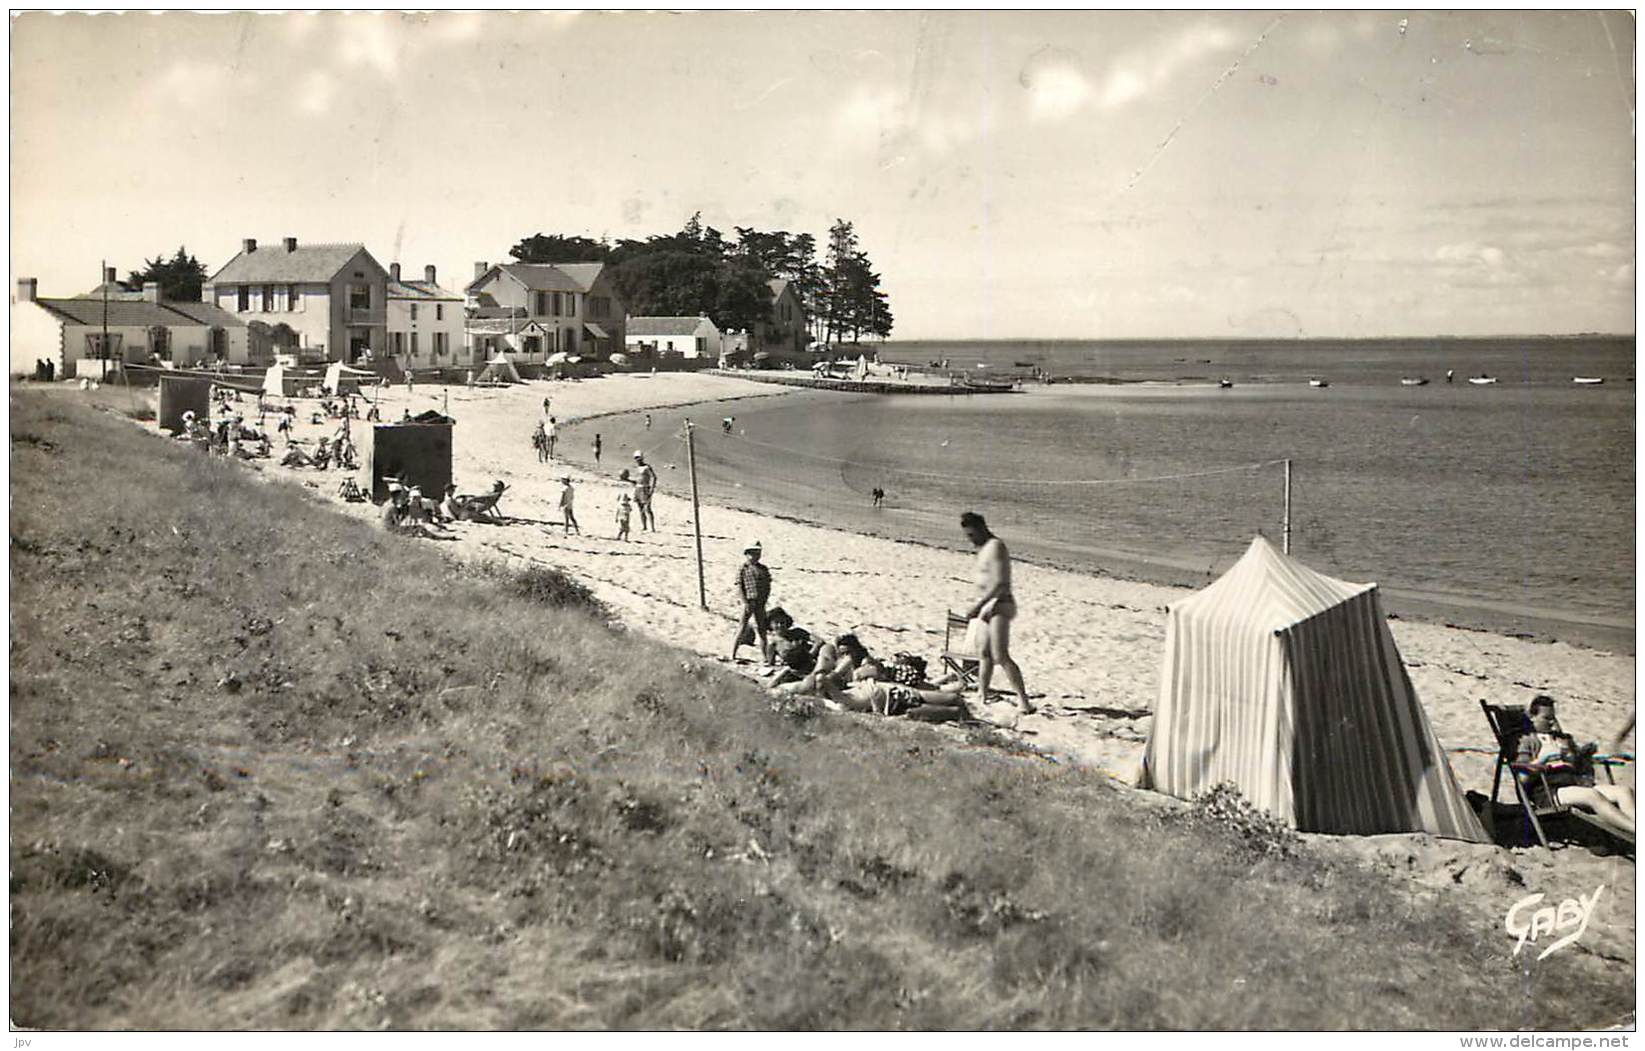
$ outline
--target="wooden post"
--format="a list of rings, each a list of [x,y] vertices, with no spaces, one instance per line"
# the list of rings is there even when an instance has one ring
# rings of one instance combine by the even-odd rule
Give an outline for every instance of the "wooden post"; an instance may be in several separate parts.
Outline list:
[[[700,605],[703,610],[707,611],[705,575],[702,548],[702,538],[700,520],[700,512],[694,452],[693,425],[688,418],[685,423],[689,473],[690,477],[693,511],[693,522],[695,539]]]
[[[1291,544],[1291,500],[1292,478],[1292,462],[1289,458],[1284,461],[1284,506],[1283,529],[1283,553],[1289,556]]]

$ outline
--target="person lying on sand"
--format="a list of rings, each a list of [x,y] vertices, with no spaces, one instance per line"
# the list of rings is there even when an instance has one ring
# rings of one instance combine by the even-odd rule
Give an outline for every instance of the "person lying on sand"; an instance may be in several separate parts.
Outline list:
[[[944,689],[926,689],[882,681],[872,677],[862,678],[843,686],[831,675],[808,677],[812,689],[777,691],[817,696],[841,709],[887,716],[904,716],[917,721],[946,722],[967,718],[968,714],[958,683]]]
[[[1590,743],[1579,746],[1560,728],[1555,712],[1555,701],[1546,694],[1533,698],[1528,710],[1532,731],[1521,736],[1515,761],[1541,766],[1543,777],[1557,802],[1590,813],[1602,825],[1631,839],[1635,833],[1635,798],[1632,790],[1623,786],[1595,783],[1592,771],[1592,761],[1598,745]]]
[[[843,688],[855,680],[881,677],[880,667],[854,634],[841,634],[834,642],[823,641],[815,649],[812,670],[798,679],[781,684],[776,689],[783,693],[820,695],[823,680],[830,680],[834,686]]]
[[[297,445],[291,445],[280,462],[281,466],[297,468],[314,466],[315,460],[309,456]]]

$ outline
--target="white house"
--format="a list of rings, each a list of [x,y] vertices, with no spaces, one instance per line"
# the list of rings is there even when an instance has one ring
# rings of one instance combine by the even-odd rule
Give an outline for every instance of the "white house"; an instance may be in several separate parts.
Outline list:
[[[718,357],[722,350],[722,336],[714,322],[705,316],[693,317],[664,317],[630,316],[626,322],[625,346],[634,354],[671,354],[689,358]]]
[[[402,370],[452,367],[472,363],[465,353],[464,296],[444,289],[437,284],[435,266],[425,266],[423,281],[402,280],[400,263],[392,263],[386,287],[387,310],[386,314],[387,352]]]
[[[101,294],[61,298],[38,298],[36,278],[19,278],[11,306],[11,357],[15,368],[37,359],[54,361],[60,379],[91,373],[85,362],[95,363],[97,376],[102,376],[106,359],[144,365],[157,358],[186,367],[214,359],[233,364],[253,364],[247,327],[239,319],[206,303],[164,300],[157,283],[148,282],[141,293],[111,290],[106,302]]]
[[[509,263],[494,265],[476,261],[474,279],[465,289],[475,318],[522,316],[535,321],[548,334],[535,361],[557,352],[588,358],[602,358],[624,347],[623,328],[624,309],[611,280],[609,267],[602,263],[525,264]]]
[[[466,322],[464,331],[465,347],[463,365],[478,368],[490,362],[499,351],[512,364],[541,364],[552,351],[547,350],[552,344],[556,330],[522,314],[510,317],[471,317]]]

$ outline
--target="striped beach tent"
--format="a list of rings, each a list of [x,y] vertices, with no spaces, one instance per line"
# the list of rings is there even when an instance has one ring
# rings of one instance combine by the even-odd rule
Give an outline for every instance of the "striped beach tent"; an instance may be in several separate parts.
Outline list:
[[[1488,843],[1487,835],[1461,792],[1406,671],[1383,612],[1376,585],[1345,583],[1312,570],[1282,554],[1260,535],[1226,575],[1169,609],[1159,700],[1140,775],[1143,786],[1186,799],[1229,781],[1251,802],[1303,831],[1351,835],[1423,831],[1445,837]]]

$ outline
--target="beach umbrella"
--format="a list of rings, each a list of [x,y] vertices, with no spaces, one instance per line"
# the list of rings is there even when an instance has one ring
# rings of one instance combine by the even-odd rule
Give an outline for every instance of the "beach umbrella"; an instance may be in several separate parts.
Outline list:
[[[545,360],[545,364],[554,365],[563,364],[572,359],[569,356],[566,352],[561,351],[549,355]]]
[[[627,355],[619,352],[611,354],[609,359],[613,365],[626,366],[631,365],[631,361]]]

